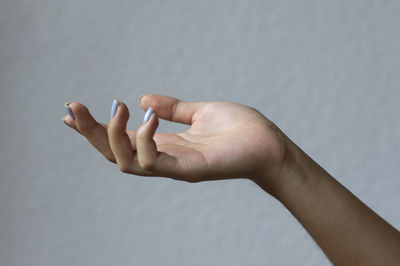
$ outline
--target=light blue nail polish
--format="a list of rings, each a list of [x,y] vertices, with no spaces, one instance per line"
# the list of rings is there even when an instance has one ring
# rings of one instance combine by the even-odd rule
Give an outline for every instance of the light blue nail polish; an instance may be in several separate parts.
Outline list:
[[[151,106],[146,112],[143,119],[143,122],[147,122],[151,117],[151,116],[154,112],[153,108]]]
[[[118,101],[114,99],[113,102],[111,109],[111,112],[110,113],[112,119],[115,115],[119,104],[119,103]]]
[[[66,102],[64,105],[66,109],[67,112],[74,121],[75,119],[75,117],[70,107],[69,108],[70,102]]]

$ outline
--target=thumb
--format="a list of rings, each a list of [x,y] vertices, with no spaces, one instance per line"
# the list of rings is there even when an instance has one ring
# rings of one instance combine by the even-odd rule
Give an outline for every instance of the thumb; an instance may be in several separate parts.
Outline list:
[[[151,107],[155,109],[154,110],[160,118],[176,122],[187,124],[192,124],[195,115],[205,103],[199,102],[190,102],[182,101],[178,99],[172,97],[160,95],[153,94],[149,94],[140,97],[139,102],[140,106],[145,110]]]

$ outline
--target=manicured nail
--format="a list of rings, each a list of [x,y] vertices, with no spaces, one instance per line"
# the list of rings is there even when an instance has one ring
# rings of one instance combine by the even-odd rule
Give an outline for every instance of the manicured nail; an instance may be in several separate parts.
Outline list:
[[[138,102],[140,106],[141,100],[144,96],[145,95],[140,95],[138,99]]]
[[[151,117],[151,116],[154,112],[153,108],[151,106],[146,112],[144,116],[143,121],[144,123],[148,121]]]
[[[114,99],[113,102],[111,109],[111,112],[110,113],[112,119],[115,115],[117,111],[118,105],[119,107],[119,103],[118,101]]]
[[[68,106],[72,103],[69,102],[66,102],[64,105],[68,114],[70,115],[73,120],[75,120],[75,117],[70,107]]]

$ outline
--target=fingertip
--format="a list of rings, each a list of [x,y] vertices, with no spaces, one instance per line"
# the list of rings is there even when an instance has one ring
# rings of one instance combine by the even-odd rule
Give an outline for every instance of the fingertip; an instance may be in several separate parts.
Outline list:
[[[119,106],[119,100],[118,102],[115,98],[112,103],[111,109],[110,112],[110,119],[114,118],[115,115]]]
[[[71,102],[69,102],[69,101],[65,103],[64,106],[66,111],[70,117],[74,120],[75,120],[75,116],[70,106]]]
[[[191,124],[193,116],[196,112],[202,105],[200,103],[196,103],[183,101],[179,99],[168,96],[153,94],[148,94],[141,97],[140,101],[140,105],[143,110],[147,110],[151,107],[153,107],[155,112],[156,112],[160,118],[168,120],[187,124]]]
[[[68,102],[64,105],[69,108],[73,115],[72,119],[75,120],[81,118],[86,118],[86,117],[89,113],[89,112],[88,108],[84,105],[78,102]]]
[[[154,109],[151,107],[149,107],[146,112],[144,116],[143,121],[144,123],[148,121],[151,117],[154,112]]]
[[[147,110],[152,104],[152,102],[153,94],[149,94],[145,95],[140,95],[138,99],[138,102],[140,106],[143,110]]]
[[[112,113],[111,118],[110,124],[116,125],[121,124],[125,124],[125,126],[130,117],[130,113],[128,108],[124,102],[119,101],[118,100],[116,105],[115,103],[116,100],[114,100],[114,101],[111,108],[112,109],[111,112]]]
[[[68,115],[64,116],[61,118],[61,120],[62,122],[67,123],[70,127],[73,123],[74,125],[74,120]]]
[[[152,107],[157,111],[164,106],[169,104],[172,101],[176,101],[178,100],[169,96],[168,96],[156,94],[148,94],[144,95],[140,95],[138,100],[140,105],[143,110],[147,110],[151,107]]]
[[[66,117],[66,122],[70,126],[71,126],[81,134],[85,136],[89,136],[91,131],[96,127],[98,123],[90,113],[88,108],[84,105],[78,102],[70,102],[72,103],[68,103],[68,107],[73,114],[75,116],[73,117],[70,115]]]
[[[151,127],[158,126],[159,122],[158,116],[155,110],[151,107],[149,107],[146,112],[144,116],[142,125],[143,125],[146,127]]]
[[[155,134],[156,129],[157,129],[159,124],[159,120],[157,115],[153,110],[151,113],[149,112],[150,108],[149,107],[148,113],[147,111],[143,120],[142,124],[138,130],[138,135],[145,135],[151,137]]]
[[[63,116],[61,119],[62,122],[67,126],[75,130],[79,133],[81,133],[77,130],[75,122],[71,117],[70,115],[66,115],[68,116]]]

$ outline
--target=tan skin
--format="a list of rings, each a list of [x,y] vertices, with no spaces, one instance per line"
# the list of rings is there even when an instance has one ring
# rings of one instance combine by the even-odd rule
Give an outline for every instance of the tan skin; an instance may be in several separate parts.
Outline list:
[[[120,101],[115,115],[108,124],[98,123],[91,115],[84,105],[73,101],[69,106],[74,115],[75,121],[68,115],[64,117],[65,123],[87,138],[89,142],[110,161],[116,163],[122,172],[146,176],[161,176],[189,182],[199,182],[209,180],[237,178],[249,178],[288,208],[315,240],[334,265],[400,265],[400,233],[370,209],[331,176],[298,147],[275,125],[259,112],[253,108],[235,103],[210,101],[195,103],[181,101],[171,97],[159,95],[145,95],[139,102],[144,111],[151,107],[156,111],[147,122],[142,124],[137,131],[126,130],[129,112],[125,104]],[[159,118],[191,125],[190,129],[180,133],[168,134],[156,133]]]

